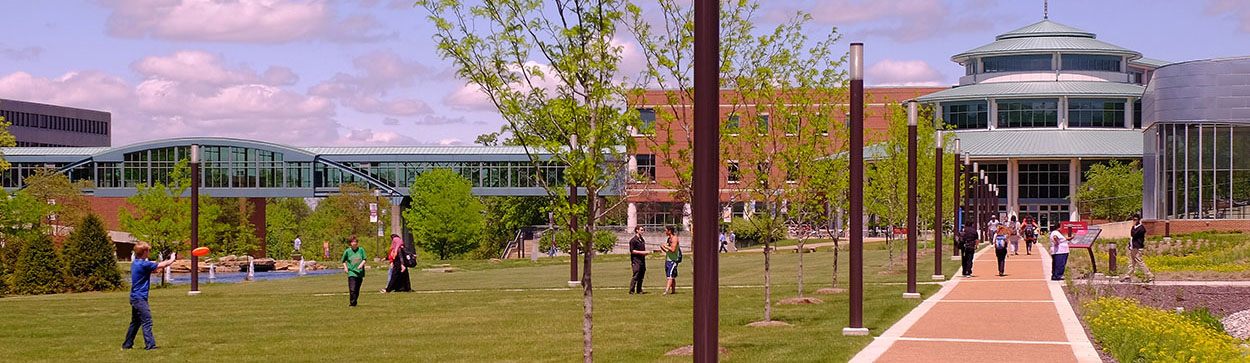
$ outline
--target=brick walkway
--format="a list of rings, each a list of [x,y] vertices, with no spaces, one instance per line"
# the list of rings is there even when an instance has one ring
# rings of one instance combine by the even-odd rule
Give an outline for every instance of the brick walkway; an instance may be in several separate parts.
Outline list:
[[[884,332],[853,358],[851,362],[1101,362],[1068,301],[1061,290],[1062,282],[1049,282],[1050,258],[1044,255],[1008,256],[1005,277],[997,277],[997,263],[992,249],[985,248],[975,256],[972,278],[957,277],[945,283],[941,290],[927,299],[897,323]]]

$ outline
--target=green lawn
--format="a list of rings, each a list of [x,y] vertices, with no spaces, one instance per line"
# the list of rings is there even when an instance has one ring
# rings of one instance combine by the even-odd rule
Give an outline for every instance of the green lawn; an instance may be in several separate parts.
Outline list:
[[[482,261],[436,261],[464,269],[454,273],[422,272],[414,275],[414,287],[426,293],[377,294],[386,280],[381,270],[371,270],[365,280],[359,307],[347,308],[346,279],[339,275],[233,284],[205,284],[201,296],[189,297],[184,286],[153,290],[151,299],[157,340],[161,348],[154,352],[118,351],[130,316],[125,292],[0,298],[0,357],[7,361],[402,361],[576,361],[581,355],[581,290],[566,290],[568,258],[509,261],[493,264]],[[846,295],[825,296],[826,304],[774,307],[774,318],[792,323],[794,327],[756,328],[744,326],[763,317],[762,254],[721,254],[721,312],[720,344],[732,352],[722,360],[733,362],[780,361],[845,361],[872,340],[868,337],[846,338],[839,333],[847,323]],[[691,289],[674,296],[660,296],[663,280],[662,259],[650,258],[646,288],[652,294],[637,296],[625,294],[630,272],[625,255],[606,255],[595,260],[595,355],[599,361],[688,361],[690,357],[663,357],[665,351],[691,343]],[[878,335],[920,301],[901,299],[905,273],[877,274],[885,259],[885,251],[867,251],[866,258],[865,326]],[[774,301],[796,295],[796,253],[780,252],[773,257]],[[807,292],[829,285],[832,253],[824,249],[805,256]],[[921,255],[919,275],[924,282],[932,272],[932,255]],[[679,280],[681,286],[690,286],[691,262],[688,255]],[[925,297],[939,288],[935,285],[919,286]],[[943,261],[947,276],[952,275],[956,264]],[[840,280],[845,285],[845,252]]]

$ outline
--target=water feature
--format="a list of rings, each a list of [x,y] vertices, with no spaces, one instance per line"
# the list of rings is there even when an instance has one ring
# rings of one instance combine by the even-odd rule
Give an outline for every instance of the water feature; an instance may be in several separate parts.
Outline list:
[[[215,279],[207,279],[208,274],[204,273],[200,274],[200,280],[201,284],[208,283],[234,283],[246,281],[248,272],[222,272],[218,271]],[[269,272],[261,272],[255,273],[252,280],[256,281],[263,280],[275,280],[299,277],[299,272],[295,271],[273,271]],[[306,276],[330,275],[343,273],[341,269],[324,269],[326,270],[305,271]],[[190,283],[190,273],[174,273],[172,284],[178,285]]]

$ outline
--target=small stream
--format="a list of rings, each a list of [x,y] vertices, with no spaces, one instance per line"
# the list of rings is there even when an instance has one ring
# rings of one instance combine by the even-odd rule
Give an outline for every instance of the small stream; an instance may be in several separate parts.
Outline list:
[[[206,272],[199,274],[200,283],[234,283],[241,282],[246,280],[246,272],[217,272],[214,279],[209,279],[209,274]],[[257,281],[264,280],[275,280],[299,277],[297,271],[272,271],[268,272],[255,272],[253,280]],[[176,285],[189,284],[191,280],[191,273],[172,273],[173,280],[169,282]],[[306,271],[306,276],[315,276],[324,275],[343,274],[342,269],[323,269],[325,270]],[[155,284],[160,279],[160,275],[155,275],[151,278]]]

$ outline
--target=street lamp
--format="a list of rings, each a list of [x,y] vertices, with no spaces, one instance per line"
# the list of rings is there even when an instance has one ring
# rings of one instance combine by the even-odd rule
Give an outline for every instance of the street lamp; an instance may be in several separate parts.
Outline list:
[[[941,250],[943,219],[942,213],[943,191],[943,134],[940,129],[934,132],[935,140],[935,160],[934,183],[935,190],[934,207],[934,222],[933,226],[934,246],[934,272],[930,280],[944,280],[944,275],[941,268],[942,260]]]
[[[863,43],[851,43],[849,54],[850,95],[849,146],[849,179],[848,202],[850,211],[849,232],[849,327],[843,328],[843,335],[864,336],[870,334],[863,324],[863,106],[864,102],[863,87]]]
[[[964,221],[962,210],[964,204],[961,198],[962,193],[962,189],[965,168],[961,167],[960,158],[962,154],[961,146],[961,142],[959,138],[954,138],[954,149],[955,159],[953,177],[953,197],[952,201],[954,210],[953,216],[952,241],[952,245],[954,252],[950,259],[956,260],[960,254],[958,233],[962,228]]]
[[[198,144],[194,144],[190,146],[191,192],[190,219],[190,232],[191,248],[193,252],[198,247],[199,239],[198,233],[199,229],[198,219],[199,215],[198,201],[199,203],[199,187],[200,181]],[[188,295],[196,295],[200,294],[198,287],[198,256],[192,254],[191,259],[191,286]]]
[[[694,4],[694,100],[695,136],[700,142],[694,145],[694,157],[692,211],[694,255],[699,257],[694,260],[693,347],[693,361],[703,363],[715,362],[719,359],[718,332],[719,319],[718,280],[719,266],[717,248],[717,211],[719,200],[720,145],[719,136],[719,83],[720,43],[719,32],[720,4],[718,0],[697,0]]]
[[[912,100],[907,102],[908,128],[908,178],[907,201],[908,205],[907,214],[907,266],[908,270],[906,291],[903,295],[904,298],[919,298],[916,288],[917,232],[917,164],[917,106],[916,101]]]

